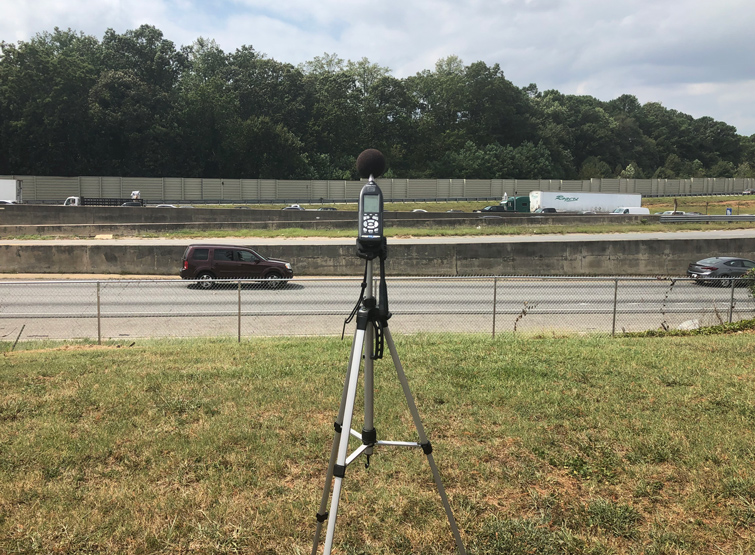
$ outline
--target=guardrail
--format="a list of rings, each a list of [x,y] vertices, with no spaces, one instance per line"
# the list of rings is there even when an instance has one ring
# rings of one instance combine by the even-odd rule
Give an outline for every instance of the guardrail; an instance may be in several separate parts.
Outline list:
[[[755,222],[755,215],[746,214],[744,215],[689,215],[686,214],[682,215],[660,215],[660,223],[679,223],[702,222]]]
[[[280,335],[339,335],[359,293],[361,278],[298,278],[275,288],[254,281],[234,280],[218,282],[208,291],[187,280],[100,280],[0,281],[0,341],[39,340],[85,340],[96,342],[151,337],[244,337]],[[716,286],[721,280],[709,279],[710,287],[702,287],[690,278],[559,277],[494,276],[451,278],[388,278],[392,329],[398,333],[488,333],[493,337],[501,333],[551,334],[568,333],[620,334],[624,332],[712,325],[755,317],[755,302],[743,280],[732,280],[729,287]]]

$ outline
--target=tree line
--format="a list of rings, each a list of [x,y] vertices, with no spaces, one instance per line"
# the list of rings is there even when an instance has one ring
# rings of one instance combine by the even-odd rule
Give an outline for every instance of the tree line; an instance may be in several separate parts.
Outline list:
[[[364,148],[378,148],[387,156],[389,177],[414,178],[586,179],[596,177],[661,178],[715,177],[755,177],[755,138],[738,135],[735,127],[708,117],[695,118],[652,101],[643,105],[631,94],[605,102],[589,96],[566,95],[554,90],[539,91],[535,84],[519,88],[506,79],[502,68],[479,61],[466,66],[456,55],[439,60],[433,68],[402,79],[391,76],[391,70],[364,59],[354,62],[328,53],[298,66],[272,59],[248,45],[226,54],[213,40],[200,38],[189,46],[177,47],[152,25],[118,34],[110,28],[101,40],[70,29],[39,33],[29,41],[0,44],[0,174],[157,176],[300,179],[356,179],[355,158]]]

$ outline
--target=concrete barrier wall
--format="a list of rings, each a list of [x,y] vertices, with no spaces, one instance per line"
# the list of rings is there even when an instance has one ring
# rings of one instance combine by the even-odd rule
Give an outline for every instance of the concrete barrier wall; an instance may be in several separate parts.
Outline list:
[[[542,242],[452,244],[388,244],[387,272],[391,275],[452,276],[463,275],[684,275],[689,262],[715,254],[753,258],[752,239],[660,240],[589,241],[576,239],[572,241]],[[100,245],[47,245],[37,244],[0,244],[0,273],[85,273],[155,275],[178,275],[185,246],[165,245],[104,244]],[[261,248],[261,253],[292,262],[296,275],[359,275],[363,273],[364,262],[356,257],[354,244],[310,245],[300,243]],[[236,243],[251,245],[251,241],[241,240]]]

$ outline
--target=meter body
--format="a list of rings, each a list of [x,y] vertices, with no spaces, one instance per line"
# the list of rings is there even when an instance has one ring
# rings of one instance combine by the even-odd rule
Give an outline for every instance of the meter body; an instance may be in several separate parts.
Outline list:
[[[360,195],[358,220],[359,230],[359,241],[363,243],[381,243],[383,235],[383,197],[382,192],[375,182],[370,182],[362,188]]]

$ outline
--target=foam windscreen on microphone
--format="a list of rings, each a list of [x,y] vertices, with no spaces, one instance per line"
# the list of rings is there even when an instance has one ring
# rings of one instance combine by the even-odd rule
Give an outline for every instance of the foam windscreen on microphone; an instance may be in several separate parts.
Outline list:
[[[368,178],[372,176],[376,178],[380,176],[385,171],[386,161],[384,155],[379,151],[375,149],[366,149],[358,157],[356,163],[357,171],[362,178]]]

